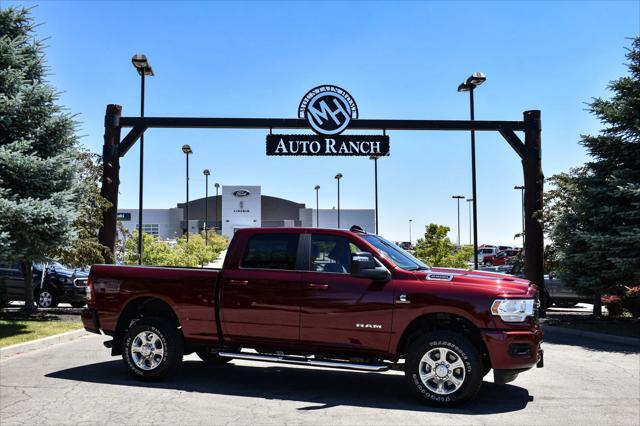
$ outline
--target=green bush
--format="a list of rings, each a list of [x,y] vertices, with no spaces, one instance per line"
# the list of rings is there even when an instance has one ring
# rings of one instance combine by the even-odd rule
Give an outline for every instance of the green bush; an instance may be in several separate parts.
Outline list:
[[[227,248],[228,242],[226,238],[210,232],[206,245],[204,235],[190,234],[189,240],[184,236],[177,239],[175,243],[160,240],[156,237],[145,233],[143,236],[143,256],[142,263],[146,265],[169,266],[183,266],[196,267],[205,265],[217,259],[221,251]],[[125,246],[124,264],[138,264],[138,256],[137,251],[138,235],[136,230],[131,237],[126,240]]]

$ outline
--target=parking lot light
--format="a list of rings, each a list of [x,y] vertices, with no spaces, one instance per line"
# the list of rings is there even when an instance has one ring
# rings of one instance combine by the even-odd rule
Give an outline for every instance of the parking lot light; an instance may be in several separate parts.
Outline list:
[[[189,155],[193,153],[192,148],[186,144],[182,146],[182,151],[186,157],[186,216],[186,235],[187,243],[189,240]]]
[[[337,220],[338,230],[340,227],[340,179],[344,176],[340,173],[336,174],[335,178],[337,181]]]

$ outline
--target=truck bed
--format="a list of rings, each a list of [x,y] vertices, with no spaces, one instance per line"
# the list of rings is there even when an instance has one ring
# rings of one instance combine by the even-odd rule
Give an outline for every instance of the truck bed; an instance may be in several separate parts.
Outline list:
[[[146,298],[158,298],[163,300],[174,309],[176,315],[181,321],[183,335],[187,340],[204,343],[214,343],[218,341],[217,322],[215,317],[214,298],[220,270],[207,268],[163,267],[95,265],[91,269],[95,298],[95,307],[100,313],[100,326],[105,333],[112,335],[116,328],[118,319],[128,317],[122,313],[127,309],[132,310],[139,309],[144,303]]]

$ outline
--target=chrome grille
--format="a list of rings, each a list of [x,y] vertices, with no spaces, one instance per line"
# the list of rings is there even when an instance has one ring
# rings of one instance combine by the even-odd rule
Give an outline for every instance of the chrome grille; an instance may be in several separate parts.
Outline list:
[[[88,279],[86,278],[77,278],[73,280],[73,282],[74,286],[79,287],[86,287]]]

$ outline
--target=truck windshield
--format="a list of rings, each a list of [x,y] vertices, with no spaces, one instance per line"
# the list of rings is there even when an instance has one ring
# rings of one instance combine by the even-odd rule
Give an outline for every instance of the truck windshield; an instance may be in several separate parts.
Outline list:
[[[425,270],[430,269],[428,266],[397,245],[377,235],[366,234],[361,237],[378,249],[382,254],[390,260],[397,266],[405,270],[411,271],[420,270]]]

